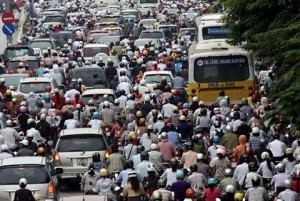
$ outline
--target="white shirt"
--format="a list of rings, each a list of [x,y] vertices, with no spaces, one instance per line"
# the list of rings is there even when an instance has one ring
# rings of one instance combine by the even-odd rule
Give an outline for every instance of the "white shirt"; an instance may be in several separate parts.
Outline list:
[[[244,163],[241,164],[237,166],[234,172],[234,173],[233,177],[238,181],[241,186],[242,186],[242,185],[244,181],[244,179],[243,181],[245,175],[248,173],[249,173],[249,171],[248,164],[244,162]]]
[[[277,139],[275,139],[275,140],[269,143],[267,147],[267,149],[270,149],[273,155],[273,157],[282,157],[285,153],[286,148],[287,148],[285,144]]]
[[[75,98],[75,94],[78,93],[80,94],[80,92],[74,89],[72,89],[68,91],[65,93],[65,98],[70,98],[71,100]]]
[[[33,132],[33,140],[32,141],[37,143],[39,143],[37,142],[41,140],[41,136],[39,131],[34,128],[30,128],[32,129],[27,130],[27,134],[31,132],[32,134]]]
[[[258,174],[262,175],[263,178],[268,178],[272,179],[273,175],[274,174],[276,170],[275,171],[275,166],[273,162],[271,162],[271,164],[272,170],[269,169],[267,165],[267,162],[265,161],[261,163],[258,170],[257,171]]]
[[[170,185],[171,187],[173,183],[177,181],[176,176],[176,171],[174,172],[173,173],[172,168],[168,168],[168,170],[167,168],[163,174],[162,174],[160,178],[167,178],[167,182],[166,186]]]
[[[127,100],[127,97],[122,95],[122,97],[121,95],[118,99],[120,104],[118,105],[122,108],[125,108]]]
[[[130,93],[132,89],[131,85],[130,84],[126,82],[123,82],[119,84],[118,83],[117,90],[118,91],[124,90],[126,95],[130,94]]]
[[[74,119],[70,119],[66,120],[64,124],[66,127],[66,129],[71,129],[75,128],[79,125],[77,121]]]
[[[89,121],[88,125],[92,127],[90,128],[97,128],[97,129],[101,128],[102,122],[101,120],[97,119],[93,119]]]
[[[295,192],[290,189],[286,189],[286,190],[280,193],[279,192],[278,199],[281,199],[285,201],[299,201],[300,199],[300,198],[299,194]]]
[[[174,105],[170,103],[166,103],[168,104],[163,105],[162,110],[163,111],[161,111],[164,116],[165,117],[169,117],[170,118],[173,113],[173,111]]]

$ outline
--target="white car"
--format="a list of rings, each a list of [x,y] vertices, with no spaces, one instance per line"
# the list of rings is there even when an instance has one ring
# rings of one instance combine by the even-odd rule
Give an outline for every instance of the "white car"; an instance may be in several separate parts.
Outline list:
[[[144,73],[142,80],[145,80],[147,84],[145,84],[149,87],[150,91],[153,91],[153,85],[155,84],[159,84],[161,81],[163,77],[165,77],[167,81],[167,83],[171,83],[171,82],[173,78],[172,72],[168,71],[148,71]]]

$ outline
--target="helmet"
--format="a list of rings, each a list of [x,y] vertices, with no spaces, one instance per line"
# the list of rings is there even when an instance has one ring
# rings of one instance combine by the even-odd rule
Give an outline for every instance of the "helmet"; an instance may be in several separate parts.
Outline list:
[[[197,155],[197,160],[203,160],[204,158],[204,154],[200,153],[198,154]]]
[[[224,174],[226,177],[230,177],[233,176],[233,172],[232,169],[228,168],[226,168],[224,172]]]
[[[284,181],[285,187],[289,189],[290,188],[292,187],[292,180],[290,179],[285,179]]]
[[[285,172],[285,165],[282,163],[278,163],[275,167],[278,172]]]
[[[147,170],[149,172],[154,172],[155,170],[155,166],[153,164],[149,164],[151,165],[148,165]]]
[[[257,174],[255,175],[251,178],[251,180],[253,185],[258,184],[259,184],[259,183],[261,179]]]
[[[186,117],[183,115],[182,114],[179,118],[180,121],[186,121]]]
[[[140,126],[141,125],[145,125],[146,121],[145,118],[141,118],[139,121]]]
[[[133,131],[131,132],[130,133],[130,139],[133,140],[137,140],[137,136],[138,137],[136,133]]]
[[[126,160],[125,163],[124,167],[125,165],[125,169],[132,169],[133,167],[133,161],[131,160]]]
[[[186,191],[186,198],[190,198],[194,197],[195,193],[195,192],[192,188],[188,188]]]
[[[176,178],[179,179],[183,179],[184,177],[184,172],[181,170],[177,170],[176,173]]]
[[[166,187],[166,180],[164,179],[159,179],[158,182],[158,188],[162,187]]]
[[[153,201],[158,200],[162,200],[162,196],[161,192],[157,191],[155,191],[152,193],[151,200]]]
[[[227,133],[232,133],[233,132],[233,128],[229,125],[227,125],[226,128],[225,128]]]
[[[44,147],[39,147],[37,150],[37,154],[41,155],[46,153],[46,151]]]
[[[182,109],[182,115],[186,117],[188,115],[189,111],[188,109]]]
[[[198,168],[197,164],[194,164],[190,166],[190,171],[195,172],[199,169]]]
[[[261,131],[260,130],[258,127],[253,127],[252,129],[252,133],[257,134]]]
[[[256,172],[258,168],[258,166],[255,162],[251,162],[248,164],[248,168],[250,172]]]
[[[32,132],[28,132],[27,134],[27,138],[33,138],[34,137],[34,133]]]
[[[116,105],[119,104],[120,104],[120,103],[119,99],[115,99],[114,101],[114,105],[115,103]]]
[[[137,111],[136,113],[136,117],[139,118],[140,118],[144,115],[143,114],[141,111]]]
[[[28,140],[24,139],[21,141],[21,144],[24,146],[28,146],[29,144]]]
[[[240,192],[236,192],[238,193],[235,193],[234,197],[235,201],[242,201],[244,197],[244,194]]]
[[[244,105],[248,105],[248,99],[247,98],[243,98],[242,101],[243,106]]]
[[[141,156],[141,161],[145,160],[149,160],[149,156],[148,152],[145,151],[141,153],[140,158]]]
[[[144,101],[147,102],[151,101],[150,100],[150,96],[149,95],[145,95]]]
[[[235,191],[235,190],[234,186],[230,184],[231,185],[227,185],[225,189],[226,193],[234,193]]]
[[[176,113],[178,113],[179,109],[177,106],[174,106],[173,108],[173,112]]]
[[[12,126],[13,123],[12,120],[10,120],[10,119],[6,121],[6,126],[10,126],[8,127]]]
[[[151,149],[152,150],[157,150],[158,148],[156,144],[154,142],[153,145],[152,143],[150,147]]]
[[[100,172],[100,176],[105,177],[109,176],[108,175],[108,170],[104,168],[100,169],[100,170],[99,174]]]
[[[216,185],[217,184],[217,180],[214,178],[209,178],[208,181],[208,185]]]
[[[189,107],[189,103],[184,103],[183,105],[183,109],[189,109],[190,105]]]
[[[185,144],[187,149],[192,149],[193,147],[193,143],[191,141],[187,141],[189,142],[185,142],[187,143]]]
[[[22,186],[26,186],[27,184],[27,180],[25,178],[21,178],[19,181],[19,185]]]
[[[148,125],[147,128],[149,130],[153,130],[153,126],[152,125]]]
[[[100,154],[97,152],[95,152],[92,156],[92,161],[95,162],[100,162]]]
[[[261,157],[263,160],[270,159],[270,156],[268,152],[263,152],[261,155]]]
[[[8,149],[9,149],[7,144],[3,144],[2,146],[1,144],[1,151],[8,151]]]
[[[192,98],[192,102],[197,102],[195,103],[199,102],[199,98],[195,96]]]
[[[222,117],[220,115],[216,115],[215,120],[216,121],[222,121]]]
[[[137,147],[137,151],[138,153],[142,153],[145,149],[146,148],[142,145],[138,145]]]
[[[220,141],[220,137],[218,135],[214,135],[213,138],[213,143],[219,143]]]
[[[285,151],[286,155],[291,154],[293,153],[293,149],[291,148],[287,148]]]

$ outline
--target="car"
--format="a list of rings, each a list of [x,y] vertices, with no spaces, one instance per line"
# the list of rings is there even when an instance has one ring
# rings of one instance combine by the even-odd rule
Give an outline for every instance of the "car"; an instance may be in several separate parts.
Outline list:
[[[165,42],[166,40],[165,34],[163,30],[149,29],[147,30],[142,31],[139,37],[139,39],[143,39],[148,38],[157,39],[161,41],[161,42]]]
[[[161,46],[162,44],[160,40],[158,40],[150,38],[146,38],[142,39],[139,39],[135,40],[135,44],[134,45],[139,48],[139,50],[145,49],[144,48],[145,44],[149,44],[149,42],[154,42],[154,45],[157,47]]]
[[[21,62],[25,65],[27,65],[29,66],[29,70],[34,71],[38,69],[39,67],[39,58],[36,56],[23,56],[21,57],[14,57],[9,60],[7,64],[6,73],[9,74],[13,73],[17,73],[17,71],[19,67],[19,63]]]
[[[177,26],[175,25],[161,25],[157,27],[159,28],[157,29],[163,30],[166,37],[171,38],[172,38],[177,35],[178,31]]]
[[[49,38],[35,38],[33,39],[29,42],[29,46],[32,48],[39,48],[41,49],[43,53],[47,52],[47,50],[50,46],[51,49],[56,49],[57,43],[55,39]]]
[[[22,95],[26,100],[29,96],[29,92],[33,92],[35,96],[39,101],[41,99],[44,94],[45,96],[45,88],[48,86],[50,86],[53,91],[56,88],[62,89],[60,91],[61,94],[63,94],[63,86],[58,86],[58,85],[54,78],[50,77],[29,77],[27,78],[23,78],[21,79],[16,91],[18,95]]]
[[[82,67],[73,69],[71,76],[71,80],[78,80],[80,77],[83,81],[82,84],[85,85],[86,89],[101,88],[108,88],[108,82],[104,69],[97,67],[92,67],[88,66],[90,67]],[[75,83],[71,82],[70,85],[71,86]]]
[[[44,18],[43,23],[51,23],[56,22],[54,23],[58,22],[62,24],[62,25],[66,24],[66,17],[62,15],[48,15]]]
[[[154,24],[158,21],[155,19],[143,19],[139,21],[139,22],[138,26],[139,28],[142,23],[143,25],[146,29],[153,29],[154,28]]]
[[[50,35],[51,38],[55,39],[56,43],[57,46],[61,48],[65,46],[64,45],[68,43],[69,39],[70,40],[74,41],[74,36],[73,32],[69,31],[61,31],[59,32],[51,32]]]
[[[63,174],[59,175],[59,179],[63,184],[65,180],[80,180],[82,175],[88,170],[88,166],[92,161],[92,155],[97,152],[100,154],[102,161],[109,156],[109,151],[108,149],[109,145],[105,135],[102,133],[102,129],[88,128],[76,128],[74,129],[64,129],[59,133],[59,137],[56,143],[52,162],[54,167],[62,167],[64,170]]]
[[[34,56],[34,52],[32,48],[26,45],[9,45],[5,50],[2,56],[5,63],[7,63],[12,57],[27,56]]]
[[[108,95],[108,101],[113,103],[116,97],[114,90],[110,89],[89,89],[83,92],[81,98],[82,96],[82,100],[86,106],[88,102],[92,98],[94,94],[97,94],[99,98],[97,102],[98,103],[104,102],[103,101],[103,97],[105,94]]]
[[[163,76],[164,77],[165,77],[167,81],[167,83],[171,83],[173,76],[171,71],[146,71],[143,75],[142,80],[145,80],[147,84],[146,85],[151,89],[149,90],[153,90],[153,85],[155,84],[159,84],[161,81]]]
[[[92,60],[90,59],[99,53],[104,53],[108,56],[111,56],[111,51],[108,45],[104,44],[87,44],[83,47],[82,52],[82,57],[86,60]]]
[[[104,54],[101,53],[97,54],[94,58],[93,56],[92,61],[95,61],[95,63],[98,63],[100,58],[102,58],[103,62],[106,64],[108,63],[106,62],[110,59],[116,66],[119,62],[119,60],[117,56],[107,56]]]
[[[98,39],[97,43],[99,43],[109,45],[112,43],[116,44],[116,43],[121,41],[124,37],[125,36],[117,35],[112,35],[110,36],[104,36]]]
[[[21,79],[29,77],[29,75],[27,74],[2,74],[1,76],[0,74],[0,78],[5,78],[5,85],[8,86],[14,86],[14,87],[16,90]]]
[[[54,167],[48,159],[44,157],[38,156],[26,156],[22,157],[14,157],[0,160],[0,200],[13,200],[16,190],[20,189],[19,182],[20,178],[26,178],[28,183],[26,188],[31,190],[36,200],[43,201],[60,201],[60,196],[59,189],[60,187],[58,181],[58,175],[63,173],[62,167],[58,166]]]
[[[95,22],[94,29],[95,30],[102,30],[103,28],[112,27],[110,26],[118,27],[119,25],[119,23],[117,22],[97,22],[96,24]]]

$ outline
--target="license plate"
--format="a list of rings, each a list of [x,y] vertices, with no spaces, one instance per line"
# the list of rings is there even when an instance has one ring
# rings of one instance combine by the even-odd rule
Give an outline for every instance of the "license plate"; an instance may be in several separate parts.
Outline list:
[[[222,88],[231,87],[235,87],[235,83],[233,82],[212,82],[214,83],[209,83],[208,86],[208,88]]]
[[[84,159],[77,159],[77,165],[80,166],[87,166],[88,165],[88,161],[85,157]]]

